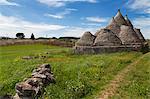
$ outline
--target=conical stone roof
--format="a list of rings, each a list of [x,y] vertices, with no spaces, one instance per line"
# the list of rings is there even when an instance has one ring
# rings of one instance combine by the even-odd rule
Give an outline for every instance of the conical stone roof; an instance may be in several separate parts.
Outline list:
[[[119,33],[119,37],[121,40],[123,44],[131,45],[134,44],[138,44],[142,42],[140,40],[133,28],[129,26],[122,25],[121,28],[121,32]]]
[[[112,18],[108,25],[117,24],[115,20],[114,21],[114,17],[112,17]]]
[[[120,10],[119,8],[118,12],[114,18],[114,19],[120,27],[122,25],[127,25],[126,21],[122,15],[120,11]]]
[[[115,20],[114,17],[113,17],[110,22],[108,26],[105,28],[110,30],[117,35],[120,33],[120,27]]]
[[[97,37],[101,30],[101,29],[97,31],[97,32],[93,35]]]
[[[85,32],[81,38],[77,41],[75,45],[78,46],[92,46],[94,42],[95,38],[94,34],[93,36],[88,30],[87,32]]]
[[[127,15],[126,14],[125,19],[126,21],[128,26],[134,27],[133,26]]]
[[[96,46],[110,46],[121,45],[121,41],[111,30],[107,29],[102,29],[96,38],[94,44]]]
[[[134,28],[134,30],[138,36],[141,41],[141,42],[145,42],[144,36],[142,34],[140,30],[141,29]]]

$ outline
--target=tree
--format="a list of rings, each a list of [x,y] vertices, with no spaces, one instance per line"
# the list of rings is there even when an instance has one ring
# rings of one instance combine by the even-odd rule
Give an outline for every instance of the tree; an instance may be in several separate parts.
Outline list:
[[[31,35],[31,39],[34,40],[35,38],[33,32]]]
[[[52,37],[52,39],[58,39],[56,37]]]
[[[25,36],[24,33],[18,33],[17,32],[16,37],[20,39],[24,39]]]

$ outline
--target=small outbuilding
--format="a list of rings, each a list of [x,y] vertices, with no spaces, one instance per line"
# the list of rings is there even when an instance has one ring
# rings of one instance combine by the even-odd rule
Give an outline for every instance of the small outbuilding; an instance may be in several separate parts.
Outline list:
[[[92,46],[94,42],[95,38],[95,36],[91,34],[92,33],[88,31],[86,32],[85,32],[81,38],[76,42],[76,46]]]
[[[120,32],[120,27],[115,20],[113,16],[109,24],[106,28],[107,29],[109,29],[110,30],[118,36]]]
[[[119,34],[119,38],[120,38],[123,44],[127,45],[131,45],[140,44],[141,46],[141,42],[138,36],[132,27],[123,25],[121,26],[121,30]]]
[[[94,46],[112,46],[121,45],[121,41],[111,30],[107,29],[102,29],[96,38],[94,44]]]

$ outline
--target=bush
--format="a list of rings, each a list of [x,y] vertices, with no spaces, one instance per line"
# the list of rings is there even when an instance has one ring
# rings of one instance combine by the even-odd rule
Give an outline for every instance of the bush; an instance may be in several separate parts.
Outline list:
[[[17,32],[16,37],[20,39],[24,39],[25,36],[24,33],[18,33]]]
[[[33,32],[31,35],[31,39],[34,40],[35,38]]]

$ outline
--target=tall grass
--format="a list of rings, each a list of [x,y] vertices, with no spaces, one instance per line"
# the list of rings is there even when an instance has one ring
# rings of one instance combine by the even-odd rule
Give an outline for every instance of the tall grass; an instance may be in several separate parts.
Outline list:
[[[111,79],[122,69],[126,67],[126,66],[134,61],[140,56],[142,55],[141,53],[137,52],[125,52],[108,54],[88,55],[75,55],[70,53],[71,49],[62,47],[50,46],[35,44],[37,45],[20,45],[10,46],[0,47],[0,95],[3,95],[7,93],[10,94],[14,94],[15,90],[14,89],[16,83],[23,80],[25,77],[29,77],[30,76],[33,69],[40,64],[45,63],[50,63],[56,79],[56,84],[52,84],[45,88],[45,90],[44,97],[48,99],[72,99],[87,98],[91,98],[91,99],[95,97],[96,93],[104,88],[104,85],[108,84]],[[45,54],[46,58],[37,58],[30,60],[24,60],[23,61],[22,56],[37,56]]]
[[[150,53],[147,54],[147,55],[136,64],[134,65],[134,69],[129,72],[126,76],[124,81],[121,84],[120,88],[118,89],[118,93],[115,95],[114,95],[113,99],[121,99],[119,98],[128,99],[150,99]]]

